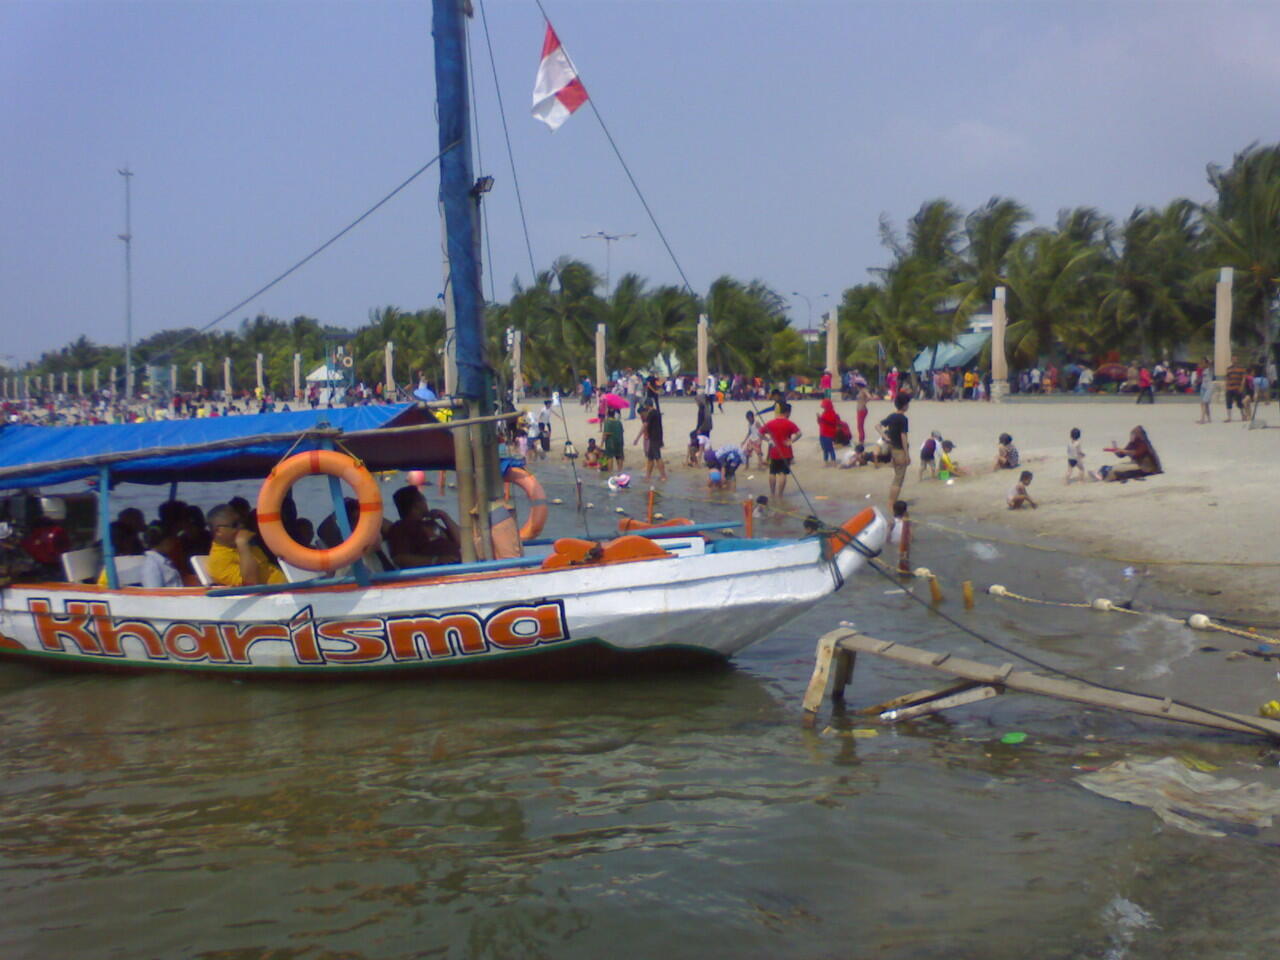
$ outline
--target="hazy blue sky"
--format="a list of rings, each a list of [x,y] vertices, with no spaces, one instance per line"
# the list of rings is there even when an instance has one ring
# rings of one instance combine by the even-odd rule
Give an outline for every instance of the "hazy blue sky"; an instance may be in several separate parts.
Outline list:
[[[697,291],[723,273],[809,295],[816,314],[887,259],[876,229],[882,211],[900,225],[927,199],[946,196],[967,210],[1000,193],[1024,202],[1046,224],[1065,206],[1092,205],[1115,217],[1180,196],[1208,200],[1205,164],[1226,163],[1248,143],[1280,139],[1280,2],[962,2],[543,0],[549,14]],[[122,165],[133,167],[134,335],[207,322],[329,237],[436,153],[429,2],[16,2],[0,0],[0,314],[7,339],[0,352],[27,360],[82,333],[101,343],[124,340]],[[599,230],[639,234],[613,246],[613,278],[632,270],[658,285],[679,277],[586,107],[554,135],[528,115],[543,26],[534,0],[486,0],[486,11],[539,270],[566,253],[605,268],[604,244],[579,237]],[[434,170],[311,265],[236,314],[306,315],[354,328],[381,304],[414,309],[432,304],[442,284]],[[487,205],[498,299],[529,274],[479,17],[473,28],[484,170],[498,179]],[[809,310],[797,296],[793,316],[803,326]]]

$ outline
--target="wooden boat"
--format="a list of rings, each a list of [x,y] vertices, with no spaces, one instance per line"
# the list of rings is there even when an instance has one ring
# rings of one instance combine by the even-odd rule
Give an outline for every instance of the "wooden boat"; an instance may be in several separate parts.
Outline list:
[[[107,586],[78,582],[12,582],[0,589],[0,658],[97,669],[168,670],[332,676],[440,669],[595,670],[618,663],[669,663],[731,656],[841,586],[884,542],[888,523],[872,508],[845,522],[842,533],[796,540],[710,539],[700,526],[654,528],[601,544],[570,540],[510,547],[515,515],[501,494],[505,469],[494,429],[504,416],[494,412],[492,371],[485,357],[476,217],[481,192],[473,189],[462,0],[434,0],[442,204],[449,258],[447,297],[457,369],[450,421],[441,423],[423,404],[110,426],[48,428],[14,425],[0,429],[0,490],[96,479]],[[107,534],[113,485],[265,478],[284,457],[338,447],[371,470],[457,469],[463,563],[375,573],[359,561],[343,576],[324,575],[277,585],[148,589],[125,584]],[[334,483],[335,518],[348,536],[340,484]]]

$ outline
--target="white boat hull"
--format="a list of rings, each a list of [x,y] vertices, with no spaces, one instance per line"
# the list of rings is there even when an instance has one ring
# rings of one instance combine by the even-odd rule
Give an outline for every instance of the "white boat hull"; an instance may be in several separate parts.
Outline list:
[[[78,584],[16,584],[4,590],[0,619],[0,657],[76,667],[335,675],[496,664],[538,658],[572,663],[575,650],[588,660],[602,649],[613,654],[665,654],[725,658],[760,639],[843,584],[885,540],[887,523],[879,513],[856,537],[862,550],[849,546],[824,559],[821,539],[757,545],[686,556],[554,570],[505,570],[360,585],[297,586],[284,592],[211,595],[205,589],[110,589]]]

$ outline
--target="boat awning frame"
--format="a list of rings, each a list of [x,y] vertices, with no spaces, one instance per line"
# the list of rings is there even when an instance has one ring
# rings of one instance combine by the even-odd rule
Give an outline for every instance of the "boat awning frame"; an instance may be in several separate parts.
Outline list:
[[[286,453],[317,449],[335,441],[363,461],[370,470],[454,469],[451,423],[440,423],[424,404],[398,404],[113,425],[50,427],[15,424],[0,427],[0,490],[51,485],[98,476],[105,466],[113,481],[149,484],[262,478]]]

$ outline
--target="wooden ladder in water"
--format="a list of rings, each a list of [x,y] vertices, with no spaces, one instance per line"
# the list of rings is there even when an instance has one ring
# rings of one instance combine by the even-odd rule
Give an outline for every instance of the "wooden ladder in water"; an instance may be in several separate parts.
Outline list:
[[[829,685],[833,702],[843,703],[859,652],[950,675],[958,679],[947,685],[914,691],[856,711],[861,716],[875,716],[886,722],[903,721],[992,698],[1011,690],[1041,695],[1160,719],[1271,738],[1280,742],[1280,721],[1221,711],[1208,712],[1179,704],[1168,698],[1111,691],[1079,681],[1015,669],[1011,662],[998,667],[892,641],[880,641],[843,626],[822,636],[818,641],[814,670],[802,703],[804,727],[813,728]]]

